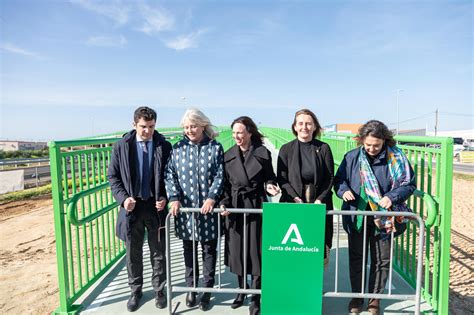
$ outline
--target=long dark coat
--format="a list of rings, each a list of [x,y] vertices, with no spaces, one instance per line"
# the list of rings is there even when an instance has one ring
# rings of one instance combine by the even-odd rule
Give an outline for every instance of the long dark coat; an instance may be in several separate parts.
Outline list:
[[[271,153],[263,146],[259,144],[255,144],[250,147],[244,162],[238,146],[234,145],[225,153],[224,158],[225,178],[224,195],[220,204],[224,205],[228,208],[248,208],[255,209],[262,208],[262,203],[267,201],[265,188],[268,183],[276,185],[276,179],[272,165]],[[243,267],[243,214],[231,214],[226,218],[225,225],[225,264],[230,267],[231,272],[242,276],[244,272]],[[261,275],[262,231],[262,214],[248,214],[246,218],[247,238],[247,274],[257,275]]]
[[[137,197],[140,191],[140,173],[138,169],[136,143],[136,130],[131,130],[121,139],[114,144],[112,155],[108,170],[108,178],[111,188],[113,196],[120,206],[120,210],[116,225],[116,234],[119,239],[126,241],[130,235],[130,220],[134,220],[134,215],[133,211],[128,213],[123,207],[124,201],[129,197]],[[155,131],[153,137],[153,172],[150,181],[154,198],[157,200],[161,197],[166,197],[164,181],[164,170],[171,151],[171,145],[162,135]],[[152,210],[158,217],[160,225],[164,226],[167,210],[157,212],[155,208]]]
[[[277,167],[277,179],[282,191],[280,202],[286,202],[293,203],[295,197],[299,197],[304,200],[304,192],[303,181],[301,177],[300,153],[298,140],[296,139],[282,146],[279,152]],[[315,170],[314,183],[316,194],[316,199],[327,205],[326,209],[333,209],[332,194],[332,190],[334,178],[334,162],[332,153],[328,144],[314,138],[311,142],[313,149],[315,164]],[[326,237],[326,244],[330,249],[332,246],[333,222],[333,217],[328,215],[325,222],[326,229],[325,233]]]

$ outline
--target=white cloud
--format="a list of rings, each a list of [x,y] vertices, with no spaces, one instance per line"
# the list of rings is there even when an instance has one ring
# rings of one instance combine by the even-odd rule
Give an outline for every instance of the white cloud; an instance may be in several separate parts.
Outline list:
[[[190,33],[186,35],[182,35],[175,38],[171,40],[165,41],[165,45],[170,48],[178,51],[196,47],[198,46],[198,41],[201,35],[205,34],[207,31],[206,29],[202,29],[195,32]]]
[[[139,30],[149,35],[160,32],[170,30],[174,27],[175,19],[174,21],[174,16],[164,9],[160,8],[153,8],[147,5],[143,4],[140,8],[141,13],[144,20],[143,25]]]
[[[12,53],[34,58],[38,59],[42,59],[42,57],[38,54],[34,52],[29,51],[21,48],[9,43],[5,43],[0,45],[0,48],[5,51]]]
[[[170,39],[171,34],[179,34],[177,29],[187,29],[193,16],[191,9],[186,10],[184,14],[184,18],[179,20],[180,25],[176,26],[177,21],[175,15],[165,8],[155,5],[151,5],[141,1],[137,2],[127,2],[123,0],[111,0],[107,1],[103,0],[68,0],[71,2],[85,9],[112,19],[119,25],[123,25],[127,24],[131,28],[157,38],[163,41],[166,47],[179,51],[195,47],[197,47],[200,36],[207,32],[207,29],[202,29],[182,35],[177,35]],[[85,43],[91,46],[114,47],[122,47],[127,44],[127,40],[123,36],[120,35],[116,36],[94,36],[89,38]],[[168,32],[166,36],[169,39],[164,39],[163,32]]]
[[[86,44],[90,46],[109,47],[122,47],[126,45],[127,41],[125,37],[121,35],[119,36],[94,36],[89,38],[86,42]]]
[[[123,4],[120,0],[106,1],[79,0],[78,0],[69,0],[73,3],[78,5],[85,9],[89,10],[104,16],[113,20],[119,25],[123,25],[127,23],[129,19],[129,15],[130,7]]]

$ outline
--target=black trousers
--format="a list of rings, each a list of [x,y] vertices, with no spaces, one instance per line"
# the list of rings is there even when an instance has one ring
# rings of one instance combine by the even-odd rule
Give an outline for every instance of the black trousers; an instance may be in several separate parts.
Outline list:
[[[261,289],[261,276],[253,275],[251,276],[252,280],[252,283],[251,288],[254,289]],[[239,288],[244,288],[244,277],[239,275],[237,275],[238,278]],[[260,304],[260,294],[254,294],[251,299],[251,301],[257,302],[257,304]],[[246,287],[247,289],[249,288],[248,283]]]
[[[367,254],[370,246],[370,269],[368,293],[383,293],[388,278],[390,263],[390,238],[383,240],[380,238],[380,234],[376,235],[376,227],[373,221],[373,217],[367,217],[366,257],[365,261],[367,265]],[[362,288],[362,271],[365,266],[362,266],[363,256],[363,226],[360,232],[355,231],[355,230],[348,234],[349,248],[349,264],[352,292],[356,293],[360,293]]]
[[[164,288],[166,280],[166,266],[165,251],[166,247],[165,240],[165,228],[159,229],[159,223],[153,198],[151,198],[147,201],[137,200],[135,208],[131,214],[130,225],[131,234],[130,238],[126,243],[126,257],[129,285],[131,288],[132,292],[136,292],[141,291],[143,284],[143,248],[145,228],[148,236],[148,242],[150,253],[150,261],[152,268],[152,285],[155,291],[159,291]],[[158,232],[160,229],[160,241],[158,241]]]
[[[217,239],[204,242],[200,242],[202,251],[203,271],[203,287],[213,287],[215,282],[215,275],[217,255]],[[193,249],[193,240],[183,240],[183,252],[185,264],[185,279],[187,287],[193,287],[195,283],[194,282],[194,276],[196,279],[196,283],[199,278],[199,265],[198,260],[197,247],[198,241],[195,241],[195,248]],[[193,251],[196,251],[195,258],[195,263],[196,269],[194,275],[193,262]]]

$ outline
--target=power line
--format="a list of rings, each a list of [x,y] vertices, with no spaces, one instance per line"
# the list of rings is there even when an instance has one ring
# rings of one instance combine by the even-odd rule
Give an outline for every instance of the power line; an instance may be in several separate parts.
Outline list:
[[[441,112],[439,113],[445,115],[458,116],[473,117],[474,115],[472,114],[455,113],[448,112]]]
[[[434,114],[436,112],[434,111],[432,112],[426,113],[422,115],[412,118],[398,122],[389,123],[388,125],[394,125],[399,123],[403,123],[412,121],[427,117]]]

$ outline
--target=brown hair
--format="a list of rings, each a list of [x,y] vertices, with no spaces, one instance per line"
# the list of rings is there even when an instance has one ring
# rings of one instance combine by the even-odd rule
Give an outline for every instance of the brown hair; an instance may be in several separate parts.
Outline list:
[[[156,116],[157,118],[156,112],[152,109],[148,107],[144,106],[137,108],[134,113],[134,122],[136,123],[142,118],[146,121],[156,121]]]
[[[376,120],[370,120],[359,128],[358,133],[356,139],[359,145],[363,145],[364,140],[367,136],[371,136],[380,139],[384,140],[387,146],[391,147],[397,144],[393,137],[393,134],[383,122]]]
[[[241,116],[233,120],[231,127],[232,129],[234,125],[234,124],[238,123],[243,124],[246,128],[246,129],[251,135],[251,141],[254,143],[261,144],[259,145],[263,144],[263,134],[260,133],[255,123],[250,117],[246,116]]]
[[[296,120],[299,115],[307,115],[311,116],[316,128],[312,135],[313,139],[320,136],[321,134],[321,130],[322,128],[316,116],[311,110],[307,109],[301,109],[295,113],[294,120],[291,129],[294,135],[297,136],[297,132],[293,129],[296,125]]]

